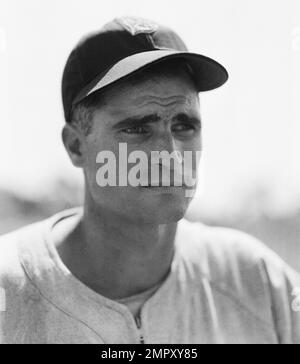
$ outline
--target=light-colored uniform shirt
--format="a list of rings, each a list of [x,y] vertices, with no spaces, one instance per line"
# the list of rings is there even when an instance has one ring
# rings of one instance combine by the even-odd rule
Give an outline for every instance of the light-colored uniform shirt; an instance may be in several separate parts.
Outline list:
[[[119,299],[116,301],[126,306],[130,311],[137,321],[139,319],[141,310],[145,302],[157,291],[161,284],[158,284],[143,292],[132,296]]]
[[[51,226],[57,222],[79,215],[78,210],[66,211],[47,220],[24,228],[0,238],[0,286],[5,295],[0,306],[0,343],[141,343],[248,343],[300,343],[300,310],[299,298],[294,294],[300,286],[300,277],[273,253],[253,238],[243,233],[229,229],[206,226],[181,220],[178,224],[175,242],[175,254],[169,275],[155,292],[143,305],[138,326],[129,308],[125,305],[102,296],[93,291],[73,276],[59,257],[51,236]]]

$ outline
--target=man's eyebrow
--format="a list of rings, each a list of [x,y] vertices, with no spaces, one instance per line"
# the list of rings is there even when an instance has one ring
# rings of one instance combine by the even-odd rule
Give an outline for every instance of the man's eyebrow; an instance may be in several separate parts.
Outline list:
[[[197,117],[190,116],[184,113],[179,113],[181,114],[176,115],[173,119],[177,121],[193,124],[193,125],[201,127],[201,119]]]
[[[141,117],[129,117],[118,122],[114,125],[113,124],[113,129],[118,129],[127,128],[139,125],[149,124],[150,123],[154,123],[159,121],[162,119],[156,114],[151,114]]]
[[[141,117],[129,117],[120,121],[113,125],[112,129],[118,129],[127,128],[144,125],[147,124],[159,122],[162,118],[157,114],[152,114]],[[179,113],[173,117],[173,121],[178,121],[193,124],[193,125],[201,127],[201,121],[199,118],[190,116],[188,114],[184,113]]]

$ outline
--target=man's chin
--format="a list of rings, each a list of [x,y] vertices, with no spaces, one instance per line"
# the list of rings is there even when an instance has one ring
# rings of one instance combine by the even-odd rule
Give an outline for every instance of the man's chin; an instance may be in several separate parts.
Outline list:
[[[112,194],[110,189],[106,195],[96,195],[94,199],[94,204],[101,206],[102,214],[107,210],[110,214],[114,214],[114,212],[121,218],[122,216],[136,224],[144,225],[145,224],[165,224],[177,222],[183,218],[190,203],[193,198],[186,197],[185,190],[183,189],[171,187],[145,188],[134,189],[132,188],[124,187],[120,194],[120,188],[116,189]]]
[[[188,205],[180,203],[182,201],[175,201],[179,203],[168,203],[166,200],[165,203],[156,204],[158,205],[153,204],[146,206],[142,214],[144,219],[147,223],[160,224],[164,224],[173,223],[177,222],[183,218],[186,212]]]

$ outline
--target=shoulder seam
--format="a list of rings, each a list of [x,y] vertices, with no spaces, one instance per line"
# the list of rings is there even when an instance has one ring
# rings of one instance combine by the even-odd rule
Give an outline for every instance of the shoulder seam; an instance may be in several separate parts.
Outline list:
[[[221,286],[210,279],[205,273],[201,272],[201,275],[207,279],[214,290],[217,291],[224,296],[225,296],[235,303],[238,307],[242,309],[250,315],[251,315],[261,326],[263,322],[265,327],[266,326],[273,331],[275,329],[274,328],[271,323],[260,317],[252,311],[252,309],[238,298],[233,292]]]
[[[229,299],[233,302],[240,308],[242,309],[250,315],[262,326],[267,327],[276,333],[276,330],[272,322],[267,321],[266,319],[261,317],[257,314],[244,302],[235,294],[235,292],[222,285],[214,280],[206,273],[200,268],[200,272],[201,276],[207,279],[213,289]],[[229,228],[216,226],[212,228],[216,230],[220,229],[224,229],[229,231],[233,230],[232,231],[250,238],[257,242],[258,246],[264,247],[266,246],[254,237],[242,231]],[[200,224],[199,225],[209,229],[212,227]],[[191,222],[191,224],[198,226],[198,222]]]
[[[21,261],[22,270],[23,268],[24,272],[24,273],[28,280],[29,284],[31,284],[38,292],[41,297],[49,304],[62,313],[66,315],[70,318],[82,324],[89,329],[98,337],[105,343],[105,342],[101,335],[87,324],[87,323],[73,316],[73,315],[62,308],[58,306],[53,302],[46,297],[41,291],[38,286],[35,285],[25,267]]]

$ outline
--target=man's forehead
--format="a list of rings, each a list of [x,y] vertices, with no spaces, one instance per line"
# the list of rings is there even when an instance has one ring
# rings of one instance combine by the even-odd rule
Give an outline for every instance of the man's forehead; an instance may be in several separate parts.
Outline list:
[[[123,117],[139,116],[150,113],[149,112],[162,116],[182,111],[191,112],[197,116],[199,109],[199,104],[198,95],[180,95],[162,96],[146,94],[147,95],[140,95],[136,97],[130,97],[117,103],[113,102],[108,102],[104,111],[109,114],[111,118],[116,119]]]
[[[193,104],[197,104],[199,98],[198,93],[193,90],[185,90],[183,87],[182,89],[170,90],[167,88],[144,88],[140,88],[138,92],[128,89],[123,92],[115,93],[114,97],[108,97],[106,105],[113,111],[120,109],[126,109],[132,107],[141,107],[149,105],[154,104],[165,106],[180,105],[187,105],[192,106]]]
[[[103,126],[112,127],[116,126],[120,121],[131,120],[131,121],[138,120],[142,120],[151,116],[151,120],[147,120],[147,122],[164,122],[168,120],[173,120],[177,119],[178,115],[185,115],[191,118],[200,120],[200,111],[199,102],[192,102],[183,97],[177,97],[173,98],[168,97],[164,98],[165,103],[157,102],[157,98],[155,98],[156,103],[146,103],[134,106],[126,104],[115,107],[111,104],[109,108],[106,108],[105,113],[101,115],[101,110],[100,108],[98,118]]]
[[[164,95],[160,95],[148,93],[145,93],[147,94],[137,96],[137,97],[133,99],[133,105],[136,106],[145,106],[153,104],[164,106],[187,105],[192,105],[193,101],[196,99],[194,94],[192,98],[192,94],[184,94],[186,95],[178,94]]]

